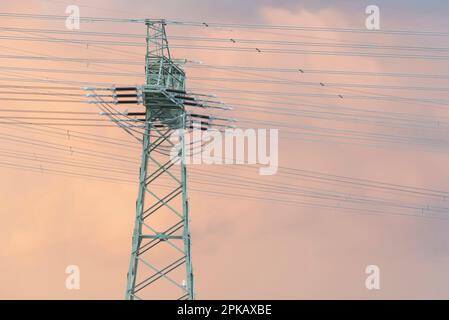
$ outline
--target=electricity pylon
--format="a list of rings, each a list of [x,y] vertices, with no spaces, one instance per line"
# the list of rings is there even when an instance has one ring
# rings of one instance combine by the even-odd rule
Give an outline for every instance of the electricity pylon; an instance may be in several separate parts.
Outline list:
[[[165,29],[165,23],[161,21],[147,21],[146,84],[143,89],[144,105],[146,109],[138,195],[136,206],[136,217],[132,243],[132,251],[126,291],[126,299],[139,299],[140,292],[158,280],[162,280],[180,290],[179,299],[194,299],[194,282],[191,258],[191,245],[189,223],[189,210],[187,190],[187,178],[186,174],[184,133],[186,121],[186,114],[182,102],[174,100],[165,90],[185,92],[185,72],[171,60]],[[162,196],[157,195],[156,191],[152,190],[153,185],[157,186],[163,175],[170,180],[167,192]],[[175,145],[171,138],[175,130],[179,131],[180,143],[182,147],[174,154],[166,149],[157,147]],[[172,277],[171,273],[185,265],[185,278]],[[164,250],[161,257],[150,254],[157,251],[162,246],[170,246],[169,250]],[[159,219],[167,220],[164,227],[160,220],[158,227],[149,221]],[[165,214],[170,213],[173,217],[169,217]],[[161,125],[155,125],[159,121]]]
[[[225,124],[213,124],[214,121],[233,121],[208,114],[191,113],[185,107],[203,109],[230,110],[223,103],[202,98],[213,96],[188,92],[185,87],[185,72],[171,57],[166,34],[164,20],[146,20],[147,31],[145,68],[146,82],[144,86],[100,88],[85,88],[91,92],[87,96],[95,99],[88,102],[98,104],[103,115],[107,115],[112,121],[142,143],[142,149],[138,195],[136,206],[135,223],[132,240],[132,250],[128,274],[125,298],[130,300],[151,298],[164,299],[194,299],[194,279],[192,267],[189,209],[187,182],[186,157],[188,153],[186,142],[186,135],[189,130],[196,129],[203,131],[214,130],[213,127],[226,128]],[[144,112],[119,112],[113,105],[144,105]],[[108,91],[108,94],[98,94],[97,91]],[[107,102],[104,98],[113,99]]]

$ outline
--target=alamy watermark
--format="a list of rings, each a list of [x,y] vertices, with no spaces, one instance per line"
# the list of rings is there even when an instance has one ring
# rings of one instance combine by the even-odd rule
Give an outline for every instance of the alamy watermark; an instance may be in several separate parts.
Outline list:
[[[65,21],[65,25],[67,29],[72,30],[79,30],[80,28],[80,8],[76,5],[70,5],[66,7],[66,11],[65,12],[68,16],[66,20]]]
[[[365,21],[365,25],[368,30],[380,30],[380,8],[376,5],[370,5],[366,7],[365,12],[368,15]]]
[[[260,165],[259,172],[260,175],[273,175],[277,173],[279,157],[278,152],[279,136],[278,129],[227,129],[223,131],[203,131],[195,128],[191,133],[184,136],[186,146],[188,146],[185,159],[185,164],[209,164],[228,165],[237,164]],[[182,148],[182,143],[180,139],[181,130],[171,136],[173,144],[170,154],[172,159],[177,159]]]
[[[368,265],[365,269],[365,274],[367,274],[368,275],[365,281],[365,285],[366,289],[371,290],[380,290],[380,268],[376,265]]]
[[[75,265],[70,265],[66,267],[65,272],[68,275],[65,282],[66,289],[71,290],[79,290],[80,288],[80,270],[79,266]]]

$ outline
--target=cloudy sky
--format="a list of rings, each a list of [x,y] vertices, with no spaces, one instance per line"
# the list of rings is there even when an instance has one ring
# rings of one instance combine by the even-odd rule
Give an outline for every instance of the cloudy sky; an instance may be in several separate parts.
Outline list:
[[[1,0],[0,11],[48,15],[65,15],[66,5],[79,5],[82,16],[125,18],[164,18],[169,20],[213,23],[250,24],[333,28],[327,31],[192,27],[168,25],[167,32],[174,57],[200,62],[204,65],[303,70],[297,73],[224,71],[214,68],[186,67],[189,88],[216,94],[235,109],[229,115],[242,120],[238,125],[244,128],[279,128],[279,164],[284,170],[273,176],[260,176],[256,166],[192,166],[190,190],[193,255],[197,297],[202,299],[413,298],[449,298],[449,244],[446,198],[422,195],[436,190],[449,192],[447,115],[449,66],[445,57],[449,46],[448,36],[434,34],[448,31],[449,2],[440,1],[315,1],[273,0],[245,1],[167,0],[103,1]],[[5,110],[53,110],[97,112],[94,106],[85,104],[81,91],[78,103],[25,101],[22,95],[8,93],[7,85],[18,85],[22,79],[74,82],[129,83],[131,79],[117,75],[89,75],[89,72],[143,72],[143,67],[13,59],[4,57],[0,59],[1,116],[0,157],[0,298],[122,299],[125,288],[137,191],[139,146],[116,127],[56,127],[64,131],[63,138],[7,124],[13,114]],[[106,59],[145,60],[142,48],[101,47],[12,39],[20,35],[4,28],[65,30],[64,21],[0,18],[1,55],[76,57],[87,59]],[[130,161],[122,166],[132,173],[119,182],[103,181],[97,176],[117,178],[110,159],[96,162],[105,167],[92,178],[92,170],[68,166],[70,161],[88,161],[76,151],[85,148],[122,156]],[[199,46],[231,46],[218,43],[190,42],[183,49],[176,37],[184,36],[270,41],[260,46],[261,51],[203,50]],[[389,35],[368,33],[365,28],[365,7],[376,4],[380,8],[381,30],[406,30],[435,32],[429,35]],[[82,23],[80,31],[142,34],[142,39],[119,39],[128,42],[144,41],[145,26],[136,24]],[[309,179],[304,171],[387,183],[389,188],[364,188],[329,180]],[[110,145],[97,146],[71,138],[79,132],[111,137],[130,144],[127,148]],[[81,271],[81,290],[66,290],[67,265],[78,265]],[[367,290],[365,268],[369,265],[380,266],[381,290]],[[320,191],[344,195],[337,200],[322,199]],[[55,170],[85,172],[84,176],[54,174]],[[267,53],[263,48],[290,49],[295,53]],[[246,180],[246,186],[227,181],[232,175]],[[342,28],[363,29],[361,33],[341,32]],[[46,69],[73,70],[58,75]],[[205,178],[202,172],[213,172],[219,178]],[[62,149],[38,147],[49,143]],[[27,98],[43,99],[27,91]],[[47,158],[62,161],[63,165],[49,162]],[[143,79],[136,76],[131,84],[140,83]],[[241,90],[238,96],[225,90]],[[267,91],[285,94],[268,96]],[[409,192],[397,192],[409,185]],[[337,45],[330,50],[325,43]],[[30,30],[26,36],[38,36]],[[272,43],[280,40],[285,46]],[[255,48],[253,43],[242,47]],[[212,184],[204,186],[201,179]]]

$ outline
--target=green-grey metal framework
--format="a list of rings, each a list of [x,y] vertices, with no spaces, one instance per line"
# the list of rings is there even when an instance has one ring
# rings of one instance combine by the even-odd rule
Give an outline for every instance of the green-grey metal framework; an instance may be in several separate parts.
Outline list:
[[[136,218],[132,241],[132,251],[127,281],[125,298],[130,300],[151,298],[184,299],[194,299],[194,283],[191,258],[191,244],[189,224],[189,209],[187,187],[187,175],[185,162],[186,150],[184,135],[186,127],[186,114],[183,103],[172,94],[178,90],[185,90],[185,73],[171,58],[165,28],[165,20],[147,20],[146,53],[146,83],[142,90],[145,109],[145,123],[139,182],[138,198],[136,204]]]

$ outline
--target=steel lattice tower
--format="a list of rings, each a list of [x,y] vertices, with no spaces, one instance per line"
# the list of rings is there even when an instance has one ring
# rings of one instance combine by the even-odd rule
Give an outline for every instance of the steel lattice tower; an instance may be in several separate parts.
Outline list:
[[[165,21],[147,21],[146,84],[143,88],[143,103],[145,107],[145,124],[139,182],[139,189],[136,207],[136,217],[132,243],[132,251],[127,283],[126,299],[140,299],[142,293],[157,282],[165,282],[158,290],[174,291],[169,297],[181,299],[193,299],[194,295],[189,222],[189,212],[185,158],[184,131],[186,127],[186,115],[183,104],[173,99],[171,94],[167,94],[167,90],[183,92],[185,88],[185,72],[171,60],[165,29]],[[176,131],[181,147],[175,158],[166,147],[174,146],[172,135]],[[165,194],[158,195],[157,190],[161,191],[160,185],[167,186]],[[161,288],[166,284],[173,288]],[[179,272],[183,266],[185,272]],[[154,125],[159,122],[164,124]]]
[[[146,33],[145,85],[139,86],[96,88],[87,87],[89,103],[97,104],[104,115],[142,144],[141,164],[139,174],[139,186],[132,243],[132,250],[128,274],[125,298],[130,300],[151,298],[164,299],[194,299],[194,282],[191,257],[191,244],[189,222],[189,207],[187,189],[186,159],[188,152],[192,153],[193,143],[187,145],[186,140],[187,134],[193,130],[208,131],[221,131],[228,127],[227,122],[236,120],[221,117],[208,112],[230,110],[224,103],[210,99],[216,96],[187,92],[185,86],[185,72],[171,57],[166,34],[164,20],[146,20],[147,35]],[[144,112],[132,112],[116,110],[116,105],[144,105]],[[198,108],[204,111],[199,113],[186,110],[186,106],[192,109]]]

